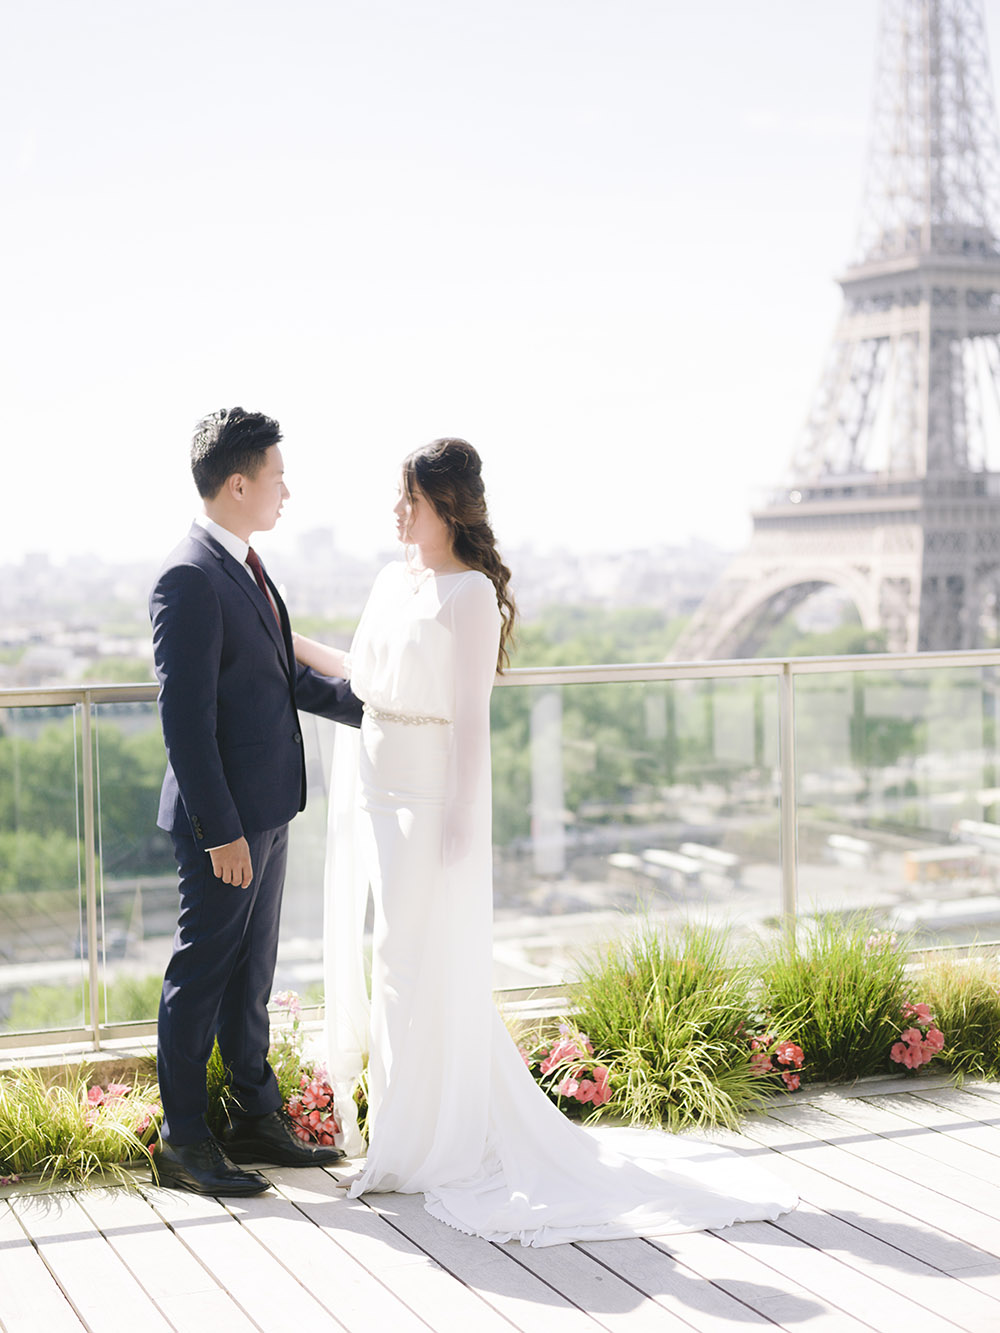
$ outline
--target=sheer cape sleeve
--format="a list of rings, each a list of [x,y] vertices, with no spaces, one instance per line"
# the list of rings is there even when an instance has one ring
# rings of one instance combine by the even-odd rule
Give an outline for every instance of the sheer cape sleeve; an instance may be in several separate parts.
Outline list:
[[[493,584],[484,576],[463,581],[447,604],[453,645],[454,679],[453,729],[443,853],[445,865],[453,865],[470,852],[477,835],[489,848],[491,834],[490,698],[496,674],[501,621]]]
[[[340,1132],[334,1142],[351,1157],[364,1152],[365,1142],[359,1130],[354,1090],[362,1073],[368,1050],[370,1008],[364,961],[364,931],[369,885],[356,828],[358,815],[360,732],[339,727],[333,744],[324,881],[324,935],[323,939],[326,1061]]]

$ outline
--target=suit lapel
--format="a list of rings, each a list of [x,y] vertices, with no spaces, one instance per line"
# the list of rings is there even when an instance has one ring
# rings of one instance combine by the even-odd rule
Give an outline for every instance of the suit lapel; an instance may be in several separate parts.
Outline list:
[[[284,633],[284,623],[287,618],[282,601],[270,579],[265,575],[266,580],[274,598],[283,622],[280,626],[275,618],[274,612],[267,598],[254,581],[239,565],[237,561],[227,554],[223,566],[245,594],[252,602],[266,630],[280,651],[280,659],[286,674],[289,674],[288,651]]]
[[[246,567],[241,565],[227,550],[199,525],[195,523],[190,534],[202,543],[220,561],[224,571],[251,602],[265,628],[280,651],[280,660],[286,675],[291,679],[290,660],[290,629],[286,608],[272,581],[265,571],[265,578],[271,592],[281,620],[280,627],[276,620],[272,607]]]

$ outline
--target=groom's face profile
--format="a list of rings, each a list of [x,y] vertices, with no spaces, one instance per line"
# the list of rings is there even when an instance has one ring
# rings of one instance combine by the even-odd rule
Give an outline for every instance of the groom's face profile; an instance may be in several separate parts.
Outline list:
[[[280,515],[282,506],[290,494],[284,482],[284,466],[281,451],[277,445],[271,445],[266,452],[264,462],[253,477],[238,473],[230,480],[233,484],[240,511],[241,525],[248,533],[269,531],[274,527]]]

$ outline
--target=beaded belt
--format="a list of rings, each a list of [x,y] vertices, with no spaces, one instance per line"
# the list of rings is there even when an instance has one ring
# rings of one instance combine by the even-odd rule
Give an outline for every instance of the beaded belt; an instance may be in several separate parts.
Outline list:
[[[388,721],[412,725],[436,724],[441,725],[449,725],[449,719],[438,717],[428,716],[408,715],[391,712],[378,709],[365,703],[362,710],[377,721]]]

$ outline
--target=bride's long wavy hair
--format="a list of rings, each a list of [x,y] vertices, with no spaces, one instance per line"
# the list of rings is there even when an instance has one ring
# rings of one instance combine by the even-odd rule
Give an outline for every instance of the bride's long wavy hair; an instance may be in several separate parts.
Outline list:
[[[483,572],[493,582],[502,619],[497,670],[501,673],[508,664],[516,615],[515,601],[509,588],[511,573],[500,557],[488,515],[479,455],[473,446],[462,438],[440,438],[410,454],[402,464],[402,485],[407,498],[412,502],[414,489],[419,490],[449,527],[456,558],[470,568]]]

